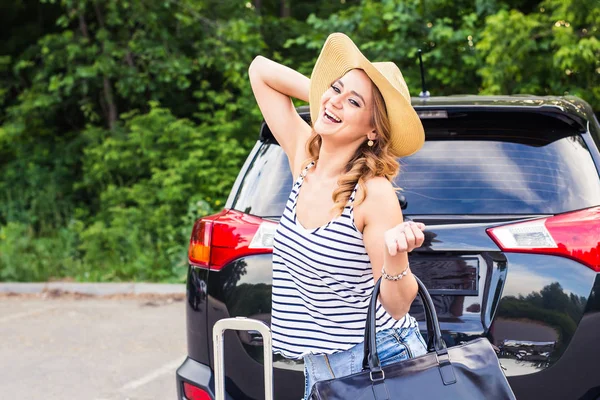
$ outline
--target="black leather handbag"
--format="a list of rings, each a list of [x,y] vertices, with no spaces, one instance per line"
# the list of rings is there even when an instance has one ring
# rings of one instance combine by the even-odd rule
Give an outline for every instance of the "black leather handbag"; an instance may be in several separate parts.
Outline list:
[[[316,382],[313,386],[309,399],[314,400],[419,400],[438,399],[451,400],[492,399],[516,399],[501,368],[496,354],[487,338],[478,338],[464,344],[447,348],[442,338],[436,312],[431,297],[422,282],[415,277],[418,283],[420,295],[424,306],[427,324],[428,354],[381,367],[376,348],[375,311],[382,278],[375,285],[369,307],[365,330],[365,350],[362,372],[338,378]]]

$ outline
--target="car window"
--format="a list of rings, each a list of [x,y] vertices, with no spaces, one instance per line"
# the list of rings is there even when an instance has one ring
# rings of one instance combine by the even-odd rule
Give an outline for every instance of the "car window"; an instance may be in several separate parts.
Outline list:
[[[428,139],[421,150],[411,156],[400,159],[400,172],[395,181],[395,185],[403,189],[400,193],[406,197],[408,205],[403,214],[443,215],[508,214],[552,214],[585,208],[600,204],[600,180],[591,155],[580,135],[575,135],[547,141],[516,137],[512,132],[509,140],[504,136],[482,138],[475,136],[465,140]],[[233,205],[236,210],[263,217],[279,218],[283,211],[293,183],[287,157],[276,143],[264,143],[246,173]]]
[[[293,185],[292,177],[287,156],[281,147],[274,143],[264,143],[246,172],[235,199],[232,208],[245,213],[262,217],[280,218]]]
[[[591,155],[582,138],[578,134],[549,142],[532,144],[528,140],[520,141],[513,137],[511,141],[477,140],[428,140],[420,151],[401,160],[401,171],[395,184],[402,188],[408,203],[405,214],[552,214],[589,207],[600,204],[600,180]]]

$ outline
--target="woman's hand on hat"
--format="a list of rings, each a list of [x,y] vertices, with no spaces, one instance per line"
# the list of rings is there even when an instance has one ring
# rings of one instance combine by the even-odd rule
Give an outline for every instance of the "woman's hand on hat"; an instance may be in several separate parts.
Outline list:
[[[424,236],[423,232],[425,229],[425,224],[412,221],[406,221],[384,232],[385,243],[388,255],[393,256],[403,252],[410,252],[414,249],[420,247],[424,241]]]

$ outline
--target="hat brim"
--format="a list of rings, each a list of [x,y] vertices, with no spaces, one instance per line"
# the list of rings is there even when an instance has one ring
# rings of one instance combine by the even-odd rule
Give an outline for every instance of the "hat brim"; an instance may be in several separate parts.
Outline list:
[[[321,97],[334,81],[340,78],[352,69],[361,69],[365,72],[380,91],[385,102],[391,129],[391,150],[395,156],[401,157],[413,154],[421,148],[424,142],[424,132],[422,124],[416,112],[410,103],[410,96],[406,87],[405,97],[376,66],[378,64],[383,71],[387,73],[383,64],[389,63],[371,63],[362,53],[348,36],[340,33],[334,33],[328,37],[315,64],[312,72],[309,93],[309,101],[311,117],[313,124],[319,116]],[[401,78],[401,72],[394,66]]]

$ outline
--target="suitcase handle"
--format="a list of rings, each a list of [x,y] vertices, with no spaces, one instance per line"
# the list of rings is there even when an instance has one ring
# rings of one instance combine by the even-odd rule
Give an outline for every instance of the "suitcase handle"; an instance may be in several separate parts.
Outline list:
[[[273,400],[272,359],[272,338],[271,331],[268,325],[261,321],[244,317],[238,317],[234,318],[227,318],[218,320],[213,327],[213,347],[215,371],[215,390],[216,400],[225,400],[225,390],[224,351],[224,333],[226,330],[247,331],[253,330],[257,331],[261,334],[263,339],[264,361],[264,372],[265,400]]]

